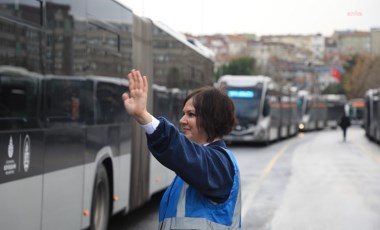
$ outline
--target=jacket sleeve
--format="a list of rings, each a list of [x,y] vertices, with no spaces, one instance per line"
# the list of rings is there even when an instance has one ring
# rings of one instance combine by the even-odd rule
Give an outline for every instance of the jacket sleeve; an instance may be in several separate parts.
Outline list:
[[[173,171],[190,185],[197,189],[206,196],[225,200],[228,196],[233,183],[234,169],[231,161],[225,150],[219,146],[215,146],[211,145],[207,146],[200,145],[190,141],[163,117],[159,118],[160,123],[155,132],[147,136],[148,145],[149,149],[155,158],[162,164]]]

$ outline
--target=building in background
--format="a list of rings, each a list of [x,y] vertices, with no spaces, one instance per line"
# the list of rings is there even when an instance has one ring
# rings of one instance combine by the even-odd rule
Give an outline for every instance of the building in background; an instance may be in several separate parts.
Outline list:
[[[331,84],[339,83],[344,72],[343,65],[349,57],[356,54],[378,56],[380,55],[380,28],[373,28],[369,31],[336,31],[329,37],[325,37],[320,34],[302,35],[269,35],[258,37],[253,34],[220,34],[199,36],[198,39],[203,44],[215,52],[215,69],[239,57],[253,57],[256,61],[256,68],[259,72],[259,74],[268,75],[285,84],[291,84],[301,89],[322,91]]]
[[[335,31],[332,36],[333,38],[336,42],[338,51],[342,54],[348,55],[352,55],[359,54],[366,55],[370,53],[370,33],[366,31]]]
[[[267,42],[277,42],[285,44],[290,44],[297,48],[309,50],[312,54],[312,58],[315,59],[322,59],[323,57],[324,50],[325,46],[325,38],[320,34],[316,34],[314,35],[278,35],[262,36],[261,40]]]

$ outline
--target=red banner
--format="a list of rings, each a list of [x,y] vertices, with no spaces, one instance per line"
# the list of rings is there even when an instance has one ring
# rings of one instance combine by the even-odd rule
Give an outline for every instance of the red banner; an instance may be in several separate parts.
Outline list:
[[[334,77],[339,83],[341,80],[341,74],[337,68],[336,67],[332,67],[330,73],[332,77]]]

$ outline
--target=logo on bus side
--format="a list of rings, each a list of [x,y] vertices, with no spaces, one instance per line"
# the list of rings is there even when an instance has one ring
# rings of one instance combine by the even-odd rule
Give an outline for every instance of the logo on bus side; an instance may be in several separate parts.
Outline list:
[[[31,148],[29,135],[26,135],[24,139],[23,160],[24,171],[27,172],[29,168],[30,162],[30,158]]]
[[[5,175],[10,175],[15,173],[16,171],[17,165],[14,159],[13,158],[14,152],[14,148],[13,139],[11,135],[9,140],[8,147],[8,157],[11,159],[6,160],[5,163],[3,167],[3,172],[4,170]]]
[[[12,136],[10,136],[8,147],[8,154],[9,158],[12,158],[14,153],[14,148]]]

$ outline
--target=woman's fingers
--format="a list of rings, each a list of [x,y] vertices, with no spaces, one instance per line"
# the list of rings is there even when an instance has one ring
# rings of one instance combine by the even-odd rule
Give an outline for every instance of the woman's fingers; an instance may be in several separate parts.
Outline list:
[[[146,93],[147,93],[148,89],[148,85],[147,78],[145,75],[142,77],[143,85],[143,92]]]
[[[147,91],[147,80],[146,76],[142,76],[140,72],[141,71],[135,71],[136,75],[137,88],[139,93],[146,93]]]
[[[135,84],[133,78],[133,70],[128,74],[129,88],[130,92],[130,96],[132,97],[132,93],[135,86]]]
[[[140,92],[146,93],[148,89],[148,86],[147,77],[142,75],[141,74],[139,70],[132,70],[133,75],[134,79],[134,85],[135,89],[140,90],[142,91]]]
[[[130,92],[130,97],[132,97],[143,96],[141,95],[147,93],[148,89],[148,85],[146,76],[142,76],[140,72],[141,71],[135,70],[133,69],[128,75],[129,84]]]
[[[125,102],[125,100],[129,99],[129,95],[127,93],[123,93],[122,96],[122,98]]]

